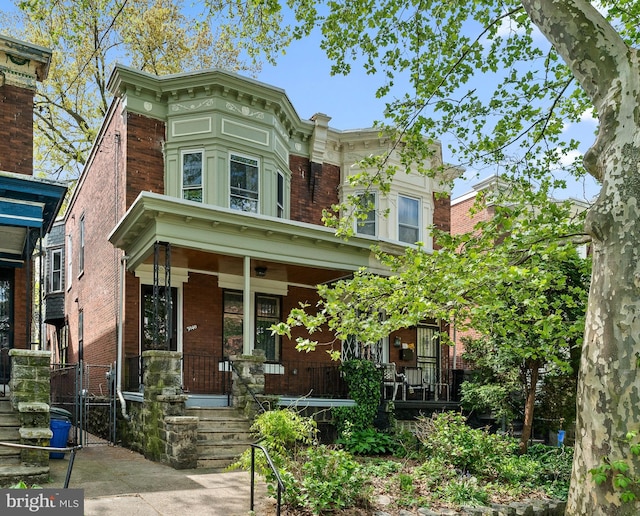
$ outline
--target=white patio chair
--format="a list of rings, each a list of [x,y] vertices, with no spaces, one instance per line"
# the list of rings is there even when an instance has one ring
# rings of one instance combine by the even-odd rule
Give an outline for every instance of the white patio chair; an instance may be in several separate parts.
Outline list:
[[[387,388],[391,388],[393,394],[390,399],[395,400],[396,398],[399,387],[403,386],[403,399],[405,398],[404,383],[405,378],[403,374],[397,372],[396,365],[395,363],[382,363],[380,366],[383,372],[383,395],[384,399],[388,399],[386,397]]]
[[[410,392],[421,391],[423,400],[427,399],[426,398],[426,391],[428,387],[425,380],[422,368],[418,367],[405,367],[403,374],[405,375],[406,383],[406,387]]]

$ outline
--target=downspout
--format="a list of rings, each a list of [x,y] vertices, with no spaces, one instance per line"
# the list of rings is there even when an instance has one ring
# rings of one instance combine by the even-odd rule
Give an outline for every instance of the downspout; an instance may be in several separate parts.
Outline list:
[[[123,340],[123,326],[122,322],[123,318],[124,300],[124,290],[125,276],[127,256],[125,255],[121,257],[120,264],[120,279],[119,283],[120,297],[118,304],[118,318],[117,341],[116,379],[116,391],[121,407],[121,412],[123,417],[127,422],[131,421],[131,416],[127,413],[125,400],[121,391],[122,383]]]

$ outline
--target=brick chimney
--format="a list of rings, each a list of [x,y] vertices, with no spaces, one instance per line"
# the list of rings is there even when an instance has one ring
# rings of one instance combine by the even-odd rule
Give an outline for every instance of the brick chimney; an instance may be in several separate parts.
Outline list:
[[[33,120],[34,98],[37,81],[44,81],[48,73],[52,53],[47,49],[0,34],[0,170],[33,176]]]

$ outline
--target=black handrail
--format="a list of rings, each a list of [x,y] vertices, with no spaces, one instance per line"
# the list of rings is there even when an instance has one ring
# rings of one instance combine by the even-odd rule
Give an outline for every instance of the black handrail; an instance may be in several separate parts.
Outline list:
[[[69,484],[71,474],[75,458],[76,451],[82,448],[82,446],[67,447],[63,448],[53,447],[39,446],[19,444],[17,443],[0,442],[0,446],[12,447],[22,449],[28,449],[41,451],[59,453],[71,452],[63,489],[67,489]]]
[[[281,512],[281,494],[285,491],[285,487],[277,470],[270,457],[266,448],[258,444],[251,444],[251,481],[250,504],[250,511],[254,511],[254,496],[255,478],[254,480],[255,472],[255,448],[262,450],[268,463],[276,479],[277,485],[277,503],[276,512],[277,516],[280,516]]]

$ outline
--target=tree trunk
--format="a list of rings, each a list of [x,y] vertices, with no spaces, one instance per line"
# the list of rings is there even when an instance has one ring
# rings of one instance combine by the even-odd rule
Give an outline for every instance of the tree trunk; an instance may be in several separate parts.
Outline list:
[[[640,114],[638,99],[640,88],[640,69],[637,52],[627,47],[616,32],[586,0],[522,0],[523,5],[534,22],[561,55],[592,100],[599,116],[600,125],[597,140],[585,157],[585,165],[590,173],[602,181],[602,190],[596,203],[589,213],[586,228],[592,237],[593,268],[577,394],[576,443],[567,515],[640,515],[640,502],[622,503],[609,482],[596,486],[590,472],[607,458],[626,461],[631,467],[629,477],[640,474],[640,464],[622,440],[627,431],[640,429],[640,382],[637,363],[640,353]]]
[[[530,381],[527,388],[525,406],[523,427],[519,447],[519,453],[523,454],[527,452],[528,442],[531,437],[533,425],[533,419],[536,396],[536,392],[539,376],[539,363],[535,360],[532,364],[527,364],[527,368],[530,374]]]

